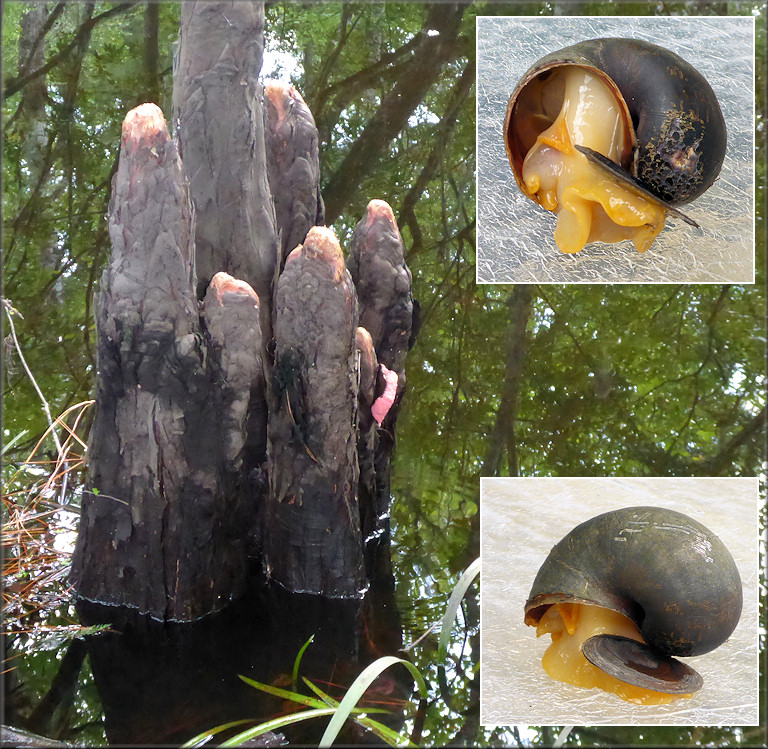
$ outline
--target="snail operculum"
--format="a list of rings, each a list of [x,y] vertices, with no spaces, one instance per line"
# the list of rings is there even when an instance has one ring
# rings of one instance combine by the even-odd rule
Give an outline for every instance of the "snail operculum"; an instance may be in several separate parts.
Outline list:
[[[583,42],[547,56],[531,68],[518,85],[508,104],[504,132],[509,160],[522,192],[558,217],[555,239],[562,252],[575,252],[592,241],[615,242],[630,238],[640,252],[649,248],[670,214],[697,225],[671,206],[695,198],[714,181],[721,166],[725,147],[725,126],[714,93],[700,74],[674,54],[648,43],[619,39],[600,39]],[[666,81],[671,75],[697,90],[690,95],[679,80]]]
[[[721,541],[705,527],[685,515],[663,508],[633,507],[602,514],[578,526],[555,545],[539,571],[525,607],[525,623],[537,627],[537,635],[550,633],[553,641],[542,662],[549,676],[581,686],[602,688],[630,701],[644,704],[665,702],[682,694],[689,696],[703,684],[697,672],[672,657],[702,654],[714,649],[728,638],[739,620],[742,602],[741,582],[734,561]]]
[[[582,654],[593,665],[615,679],[649,691],[673,695],[690,696],[703,687],[703,678],[695,670],[672,657],[657,652],[637,639],[613,634],[600,634],[588,638],[582,645]],[[631,674],[632,682],[627,682],[627,673]]]

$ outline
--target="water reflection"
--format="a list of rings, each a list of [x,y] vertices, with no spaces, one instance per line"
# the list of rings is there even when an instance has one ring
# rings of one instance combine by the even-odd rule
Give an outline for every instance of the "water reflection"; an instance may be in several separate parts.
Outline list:
[[[400,641],[397,614],[387,607],[375,610],[359,601],[292,595],[266,586],[222,612],[191,624],[165,624],[121,612],[112,612],[113,632],[89,638],[87,648],[94,677],[103,706],[106,734],[110,744],[178,744],[207,729],[229,721],[249,719],[259,722],[302,707],[259,691],[244,683],[238,675],[291,691],[294,662],[305,641],[314,636],[301,661],[299,673],[339,700],[359,671],[386,648]],[[401,705],[413,691],[410,676],[389,670],[368,689],[366,699]],[[290,743],[317,743],[327,721],[308,721],[283,731]],[[104,618],[105,610],[88,605],[79,605],[80,617],[89,624]],[[351,725],[344,740],[354,743],[366,742],[368,732]],[[308,692],[299,679],[299,692]],[[246,727],[238,726],[230,735]]]

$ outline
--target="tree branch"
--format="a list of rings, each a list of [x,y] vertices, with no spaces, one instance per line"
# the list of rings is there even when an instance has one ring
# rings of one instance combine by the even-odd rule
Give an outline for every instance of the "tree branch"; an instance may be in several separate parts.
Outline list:
[[[59,2],[49,15],[44,23],[41,27],[30,48],[29,53],[24,63],[20,60],[19,69],[26,68],[29,66],[34,58],[40,44],[47,33],[61,14],[66,6],[66,2]]]
[[[324,125],[326,130],[337,119],[334,115],[346,107],[353,96],[357,95],[363,89],[368,88],[382,81],[393,81],[398,78],[398,74],[407,63],[408,57],[421,41],[421,34],[417,35],[393,52],[387,53],[370,65],[336,82],[328,84],[326,80],[321,88],[316,82],[308,87],[313,93],[307,97],[308,104],[314,115],[319,128]],[[328,105],[332,100],[335,104],[330,112]]]
[[[436,129],[433,148],[422,170],[403,201],[398,219],[399,226],[407,224],[415,245],[421,245],[421,233],[417,223],[414,208],[436,171],[445,154],[446,145],[450,140],[458,119],[458,115],[462,105],[469,95],[475,80],[476,68],[475,58],[471,58],[454,88],[444,114]]]
[[[419,34],[421,38],[406,72],[382,102],[379,108],[367,124],[359,138],[353,143],[336,172],[332,175],[323,191],[326,205],[326,220],[329,225],[336,219],[365,176],[381,157],[387,145],[406,125],[409,117],[442,72],[443,65],[455,55],[458,49],[458,30],[464,10],[463,6],[436,5],[431,8]]]
[[[328,77],[336,64],[342,51],[362,16],[358,15],[349,23],[350,8],[348,3],[344,3],[339,28],[339,39],[333,51],[329,54],[317,75],[316,81],[306,87],[316,93],[316,98],[311,102],[310,109],[314,112],[315,107],[320,111],[321,106],[327,99],[329,91],[334,87],[327,87]],[[324,88],[320,90],[318,83],[322,80]]]
[[[749,441],[760,435],[764,431],[766,422],[766,406],[763,406],[760,412],[755,416],[734,435],[729,439],[718,453],[711,458],[705,460],[697,472],[702,475],[719,475],[729,467],[737,450]]]
[[[133,2],[123,3],[115,6],[97,16],[87,19],[78,29],[70,43],[48,60],[44,65],[29,73],[10,79],[4,90],[4,97],[7,98],[15,94],[31,81],[48,72],[62,61],[85,40],[89,38],[94,27],[100,22],[134,7],[138,4],[138,0]]]
[[[159,60],[160,56],[159,49],[159,4],[151,1],[146,3],[144,30],[144,44],[143,57],[146,79],[146,89],[145,100],[160,104],[160,87]]]

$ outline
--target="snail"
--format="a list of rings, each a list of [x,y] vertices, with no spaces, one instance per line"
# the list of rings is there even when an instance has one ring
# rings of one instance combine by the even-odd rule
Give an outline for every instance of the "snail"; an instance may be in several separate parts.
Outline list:
[[[525,607],[525,624],[537,627],[537,637],[549,632],[553,640],[543,659],[543,666],[551,677],[583,687],[599,687],[637,704],[660,704],[692,694],[702,687],[703,679],[695,670],[675,658],[705,654],[725,642],[738,624],[742,607],[742,584],[733,558],[718,537],[694,519],[670,509],[642,506],[609,511],[578,525],[552,548],[536,577]]]
[[[587,243],[598,241],[611,243],[631,239],[640,253],[648,249],[664,227],[667,214],[675,216],[698,228],[698,224],[675,207],[696,199],[713,184],[719,174],[726,151],[727,135],[725,122],[717,98],[709,83],[692,65],[670,51],[650,43],[634,39],[602,38],[584,41],[544,56],[525,73],[509,99],[504,126],[505,145],[512,170],[522,193],[546,209],[557,213],[556,243],[562,252],[579,252]]]

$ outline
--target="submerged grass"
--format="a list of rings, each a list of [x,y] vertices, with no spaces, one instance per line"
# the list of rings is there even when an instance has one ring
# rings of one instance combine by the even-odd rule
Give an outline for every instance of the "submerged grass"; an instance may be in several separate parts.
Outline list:
[[[292,687],[295,692],[298,688],[298,676],[301,660],[307,648],[314,641],[314,635],[311,635],[300,649],[295,660],[292,675]]]

